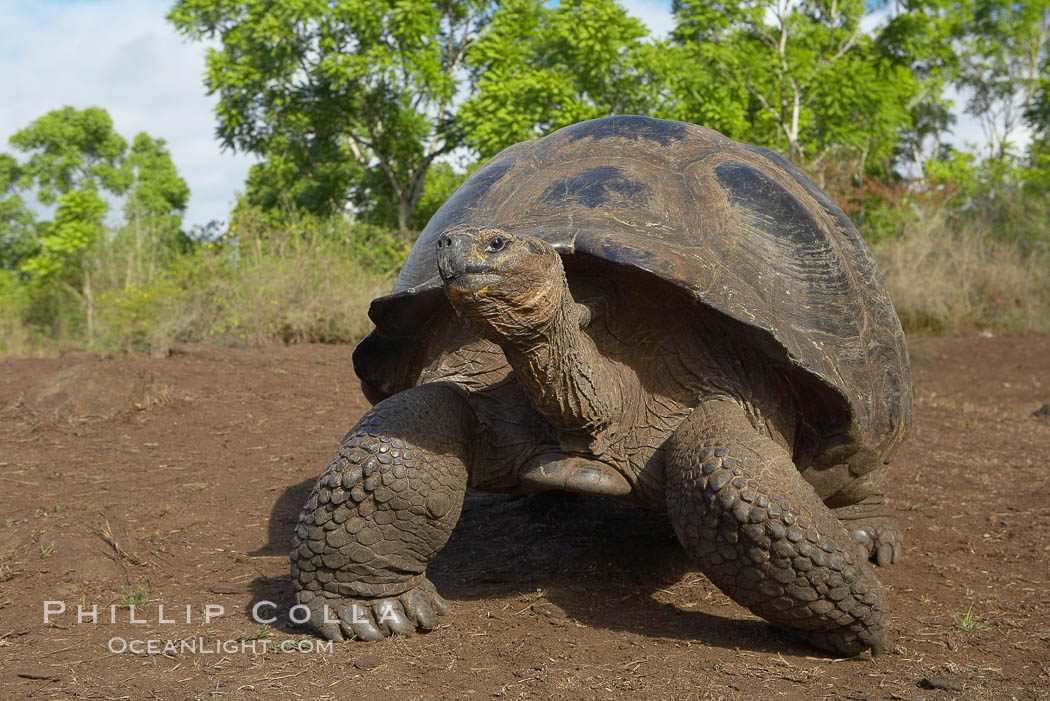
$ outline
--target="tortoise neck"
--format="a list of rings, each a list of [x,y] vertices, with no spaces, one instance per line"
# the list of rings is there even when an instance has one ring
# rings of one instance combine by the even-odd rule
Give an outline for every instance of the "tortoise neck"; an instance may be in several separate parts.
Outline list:
[[[627,392],[623,375],[613,362],[602,355],[592,339],[584,329],[591,317],[589,309],[573,299],[568,285],[564,284],[560,303],[549,321],[528,340],[504,340],[501,344],[509,362],[534,406],[559,432],[563,448],[574,453],[601,454],[608,445],[610,429],[619,425],[626,404]]]

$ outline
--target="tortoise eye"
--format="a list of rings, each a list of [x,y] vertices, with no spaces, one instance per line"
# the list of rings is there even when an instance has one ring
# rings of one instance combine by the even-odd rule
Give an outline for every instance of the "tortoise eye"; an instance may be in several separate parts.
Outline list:
[[[503,250],[506,245],[506,239],[500,236],[494,236],[487,244],[486,251],[493,252],[497,252]]]

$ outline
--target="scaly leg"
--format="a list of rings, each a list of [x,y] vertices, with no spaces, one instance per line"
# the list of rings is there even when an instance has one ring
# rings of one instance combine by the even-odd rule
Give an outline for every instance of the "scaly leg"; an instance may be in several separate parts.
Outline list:
[[[669,514],[680,541],[706,574],[725,593],[760,616],[803,637],[816,646],[844,655],[855,655],[869,648],[877,654],[885,643],[889,620],[885,593],[845,529],[799,473],[786,451],[769,437],[753,427],[742,407],[730,400],[715,400],[698,407],[666,443],[667,494]]]
[[[375,641],[393,633],[408,634],[434,628],[448,607],[424,574],[430,558],[445,545],[458,519],[468,479],[468,439],[477,432],[477,421],[465,398],[445,384],[416,386],[379,403],[348,433],[303,508],[292,540],[291,575],[298,602],[311,608],[311,626],[325,638],[337,641],[352,637]]]

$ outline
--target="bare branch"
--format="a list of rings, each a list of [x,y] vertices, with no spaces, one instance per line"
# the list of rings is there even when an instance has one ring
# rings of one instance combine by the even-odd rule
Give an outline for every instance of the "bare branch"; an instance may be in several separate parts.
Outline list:
[[[750,84],[748,84],[747,89],[775,119],[779,125],[783,125],[783,120],[780,113],[773,107],[761,93]]]
[[[459,42],[459,48],[452,62],[446,69],[445,73],[451,78],[462,63],[466,52],[472,43],[468,38],[476,13],[469,13],[464,23],[462,37]],[[432,159],[447,149],[447,144],[440,149],[436,148],[439,136],[436,129],[425,151],[428,166]],[[442,100],[434,124],[439,125],[444,118],[452,98],[448,100]],[[454,44],[455,30],[450,20],[449,34],[450,48]]]
[[[360,165],[366,167],[368,166],[368,162],[361,150],[358,140],[358,138],[351,134],[352,135],[347,135],[348,144],[356,162]]]
[[[861,26],[859,22],[858,22],[851,36],[844,42],[840,46],[836,53],[830,61],[825,60],[827,64],[833,63],[841,58],[855,43],[855,42],[860,35]]]

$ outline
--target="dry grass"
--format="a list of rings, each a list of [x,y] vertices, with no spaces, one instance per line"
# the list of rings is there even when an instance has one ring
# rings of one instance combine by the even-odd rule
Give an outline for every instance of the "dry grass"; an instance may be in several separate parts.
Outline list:
[[[16,310],[10,310],[0,303],[0,356],[7,356],[11,355],[22,356],[35,355],[39,353],[33,342],[30,331],[25,325]]]
[[[53,355],[71,347],[81,347],[104,354],[128,352],[164,355],[175,342],[201,341],[240,346],[259,346],[276,343],[355,343],[372,329],[366,313],[371,299],[389,292],[395,272],[407,250],[407,244],[388,232],[342,219],[297,219],[271,224],[251,216],[242,218],[222,239],[181,251],[164,243],[156,230],[115,231],[100,244],[89,262],[93,295],[77,295],[69,284],[26,285],[0,271],[0,355]]]
[[[30,327],[24,323],[24,311],[25,300],[16,286],[4,275],[5,271],[0,270],[0,356],[35,356],[46,355],[48,351],[47,345],[34,336]]]
[[[101,248],[92,269],[95,288],[93,332],[88,334],[83,301],[58,286],[45,294],[17,284],[13,277],[0,277],[0,356],[53,354],[75,345],[106,354],[128,352],[163,354],[176,342],[202,341],[244,346],[305,342],[355,343],[372,329],[366,313],[371,299],[387,293],[409,243],[386,232],[336,218],[267,224],[259,218],[246,217],[221,240],[179,254],[148,238],[133,246],[118,234]],[[899,236],[883,238],[873,249],[902,322],[908,332],[957,333],[984,329],[1050,331],[1050,252],[1045,245],[1026,248],[1020,243],[1034,227],[1013,226],[1019,236],[987,236],[993,225],[972,221],[969,229],[945,225],[940,217],[932,217],[904,225]],[[48,323],[32,325],[33,319],[49,319]]]
[[[275,343],[356,343],[372,328],[366,314],[370,300],[389,291],[394,269],[404,253],[384,232],[335,220],[294,220],[282,226],[268,225],[250,217],[240,220],[223,239],[153,268],[164,272],[130,286],[121,270],[147,267],[136,262],[120,260],[124,251],[114,249],[115,264],[106,276],[108,293],[99,297],[98,330],[93,346],[103,351],[118,350],[164,354],[174,342],[205,341],[237,346],[260,346]]]
[[[875,254],[897,311],[906,330],[951,333],[984,329],[1050,331],[1050,252],[1037,247],[1027,251],[1014,241],[991,240],[975,229],[950,230],[938,217],[907,225],[899,238],[885,241],[875,248]]]
[[[216,340],[229,345],[264,345],[276,342],[352,343],[359,340],[372,328],[366,312],[372,299],[388,292],[392,281],[366,270],[347,256],[335,256],[324,246],[305,246],[288,254],[247,255],[227,274],[203,275],[200,284],[178,295],[169,311],[153,330],[152,347],[180,340]]]

